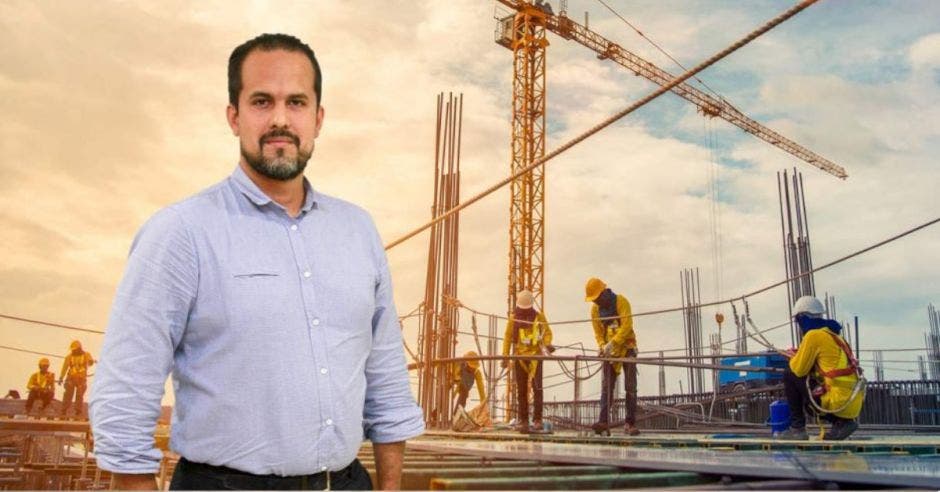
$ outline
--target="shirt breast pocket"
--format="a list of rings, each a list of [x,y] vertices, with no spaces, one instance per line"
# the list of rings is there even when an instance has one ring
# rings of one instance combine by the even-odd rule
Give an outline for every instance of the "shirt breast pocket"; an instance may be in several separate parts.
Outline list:
[[[278,270],[268,267],[234,267],[229,280],[228,297],[226,305],[230,318],[237,323],[251,325],[269,325],[278,318],[278,313],[282,313],[287,307],[288,290],[284,284],[284,277]]]

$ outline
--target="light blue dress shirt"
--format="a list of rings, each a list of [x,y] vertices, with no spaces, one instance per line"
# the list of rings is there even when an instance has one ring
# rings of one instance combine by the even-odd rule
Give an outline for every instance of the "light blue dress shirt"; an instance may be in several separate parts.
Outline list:
[[[299,217],[293,218],[237,168],[229,178],[195,196],[157,212],[141,229],[132,244],[126,271],[115,298],[89,403],[98,466],[108,471],[126,473],[156,473],[162,454],[154,446],[153,437],[167,375],[172,371],[175,399],[170,447],[191,461],[234,468],[249,473],[288,476],[343,469],[355,458],[364,438],[380,443],[397,442],[420,435],[424,429],[423,415],[410,390],[388,265],[380,238],[368,213],[350,203],[315,192],[305,179],[306,199]]]

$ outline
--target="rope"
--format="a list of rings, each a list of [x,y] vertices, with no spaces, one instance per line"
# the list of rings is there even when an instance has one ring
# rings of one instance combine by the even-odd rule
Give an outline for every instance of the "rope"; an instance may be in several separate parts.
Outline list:
[[[531,164],[457,205],[423,225],[386,245],[384,249],[389,250],[466,208],[522,176],[527,174],[629,114],[669,91],[694,75],[715,63],[818,1],[819,0],[803,0],[803,1],[776,17],[735,43],[637,101],[628,107],[602,121],[566,143],[537,159]]]
[[[864,248],[856,251],[800,274],[785,279],[767,286],[739,296],[722,300],[699,304],[698,307],[705,307],[714,306],[735,301],[742,301],[788,283],[831,267],[895,241],[940,222],[940,217],[938,217]],[[630,316],[634,318],[682,311],[687,308],[677,307],[634,313]],[[575,324],[592,322],[594,319],[575,319],[577,320],[552,321],[552,325]],[[477,311],[460,304],[465,308],[479,314],[488,315],[488,313]],[[598,318],[599,319],[616,319],[620,317]],[[502,319],[508,318],[493,314],[492,315]],[[924,350],[922,349],[909,349],[913,350]]]

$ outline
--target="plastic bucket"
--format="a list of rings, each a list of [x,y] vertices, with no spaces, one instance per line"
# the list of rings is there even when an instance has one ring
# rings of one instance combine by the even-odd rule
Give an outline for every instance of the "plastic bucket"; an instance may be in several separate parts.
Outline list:
[[[787,400],[778,400],[773,402],[769,405],[770,413],[770,417],[766,424],[770,426],[774,434],[787,430],[790,426],[790,409]]]

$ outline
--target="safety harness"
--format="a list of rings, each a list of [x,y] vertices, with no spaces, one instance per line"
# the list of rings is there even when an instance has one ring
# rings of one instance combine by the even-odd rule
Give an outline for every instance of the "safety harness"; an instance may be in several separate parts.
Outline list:
[[[810,404],[815,411],[820,414],[833,414],[841,412],[847,408],[855,399],[859,393],[865,390],[867,382],[863,375],[863,371],[859,364],[850,347],[841,337],[831,332],[827,331],[835,342],[846,355],[848,362],[847,367],[841,368],[837,368],[827,371],[823,371],[819,365],[818,358],[816,364],[816,372],[826,378],[833,379],[839,377],[851,375],[856,375],[857,379],[849,396],[841,407],[829,411],[816,402],[816,398],[809,398]],[[811,390],[810,381],[811,378],[807,377],[806,382],[807,392],[812,395],[820,397],[828,391],[828,387],[824,383],[817,388],[818,391]]]

